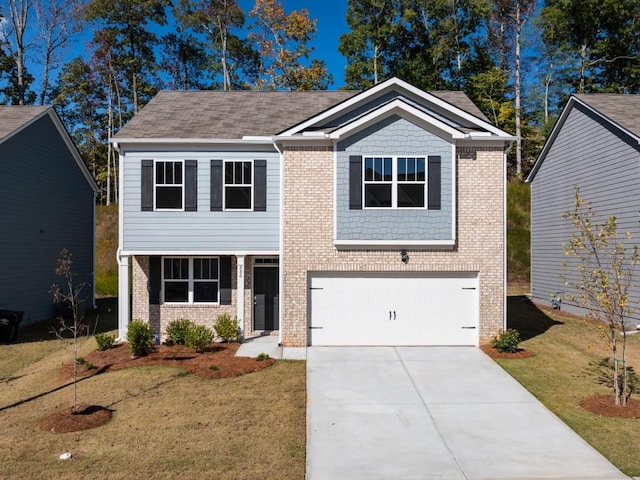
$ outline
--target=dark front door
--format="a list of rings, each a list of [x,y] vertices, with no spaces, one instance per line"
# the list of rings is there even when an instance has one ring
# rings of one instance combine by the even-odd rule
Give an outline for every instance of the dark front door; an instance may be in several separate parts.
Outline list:
[[[256,267],[254,270],[254,287],[253,291],[254,297],[254,330],[279,330],[279,267]]]

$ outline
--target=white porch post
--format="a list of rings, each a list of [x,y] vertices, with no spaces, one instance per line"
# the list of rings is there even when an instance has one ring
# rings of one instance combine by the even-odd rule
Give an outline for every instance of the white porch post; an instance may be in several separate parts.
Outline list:
[[[244,318],[245,304],[244,306],[245,299],[244,276],[245,259],[245,255],[237,255],[237,314],[236,314],[242,336],[244,333]]]
[[[130,303],[129,278],[129,256],[118,256],[118,330],[118,340],[125,341],[127,334],[129,321]]]

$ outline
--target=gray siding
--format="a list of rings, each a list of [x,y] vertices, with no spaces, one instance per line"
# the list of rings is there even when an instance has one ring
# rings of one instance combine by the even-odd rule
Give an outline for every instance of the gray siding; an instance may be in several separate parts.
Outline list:
[[[125,154],[123,175],[124,183],[123,222],[124,234],[123,249],[127,251],[171,251],[180,252],[201,251],[224,252],[242,251],[277,252],[279,248],[279,215],[280,209],[279,186],[280,167],[278,153],[272,150],[242,151],[229,149],[222,151],[177,151],[133,152]],[[267,161],[267,208],[265,212],[230,211],[210,212],[210,163],[211,159],[236,160],[251,160],[262,159]],[[172,160],[183,160],[190,159],[198,161],[197,182],[197,212],[187,212],[182,211],[141,212],[141,159]]]
[[[585,312],[565,297],[569,289],[559,278],[563,273],[569,278],[576,279],[574,260],[564,256],[563,244],[567,244],[574,230],[570,221],[562,217],[563,213],[574,209],[574,186],[579,186],[583,200],[592,203],[599,222],[613,215],[618,219],[618,231],[626,244],[640,243],[640,197],[638,187],[640,179],[640,155],[637,147],[630,146],[628,140],[579,106],[570,112],[531,185],[532,204],[531,233],[531,286],[534,300],[549,306],[551,297],[556,292],[564,292],[563,309],[577,313]],[[636,304],[640,298],[640,289],[635,287],[631,304]],[[625,231],[632,234],[631,243],[624,239]],[[562,268],[563,262],[567,262],[567,269]],[[640,286],[639,278],[635,283]]]
[[[337,188],[337,240],[452,240],[452,186],[453,164],[451,143],[398,116],[392,116],[387,119],[343,141],[338,143]],[[349,155],[372,155],[441,156],[442,165],[441,210],[411,209],[375,209],[349,210]]]
[[[46,116],[0,145],[0,164],[2,183],[0,192],[0,308],[24,310],[24,324],[51,318],[53,314],[52,296],[49,292],[53,283],[61,281],[54,275],[59,252],[65,248],[73,254],[72,268],[78,282],[83,281],[93,284],[94,224],[94,200],[93,191],[50,118]],[[93,306],[92,287],[85,290],[88,296],[87,303]]]

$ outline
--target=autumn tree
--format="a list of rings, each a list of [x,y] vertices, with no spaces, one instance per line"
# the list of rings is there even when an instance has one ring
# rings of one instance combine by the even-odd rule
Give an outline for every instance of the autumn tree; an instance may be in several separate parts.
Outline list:
[[[34,102],[36,96],[28,94],[28,87],[33,79],[27,72],[25,61],[25,54],[28,45],[27,28],[32,16],[29,0],[7,0],[0,10],[0,19],[2,27],[0,31],[0,46],[6,59],[10,59],[12,64],[9,71],[10,81],[13,90],[11,94],[6,96],[10,98],[12,103],[22,105]]]
[[[632,313],[637,310],[637,306],[630,304],[629,299],[636,267],[640,262],[640,253],[636,244],[630,247],[631,236],[629,232],[621,238],[618,234],[616,217],[612,216],[603,221],[598,219],[592,205],[584,200],[576,186],[574,208],[562,216],[572,222],[574,231],[568,243],[564,245],[565,255],[572,258],[571,267],[567,261],[563,265],[562,279],[573,291],[567,296],[586,309],[590,316],[606,324],[606,335],[613,359],[613,377],[612,381],[616,405],[625,405],[630,394],[626,361],[626,330]],[[576,271],[577,275],[572,275],[570,270]]]
[[[249,37],[256,45],[260,60],[259,77],[253,84],[253,88],[264,90],[278,89],[295,90],[326,89],[331,80],[324,61],[309,57],[314,49],[308,44],[315,37],[317,20],[310,19],[308,11],[303,9],[286,13],[280,0],[256,0],[254,8],[248,13],[255,21],[250,27]]]

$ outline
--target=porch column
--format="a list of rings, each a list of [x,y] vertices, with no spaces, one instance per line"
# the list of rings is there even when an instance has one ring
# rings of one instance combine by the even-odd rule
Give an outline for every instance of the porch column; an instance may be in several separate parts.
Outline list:
[[[129,256],[118,256],[118,337],[118,341],[126,341],[129,321],[130,305],[129,276]]]
[[[237,313],[236,315],[241,333],[242,336],[244,333],[244,326],[245,294],[244,279],[245,255],[237,255],[237,306]]]

